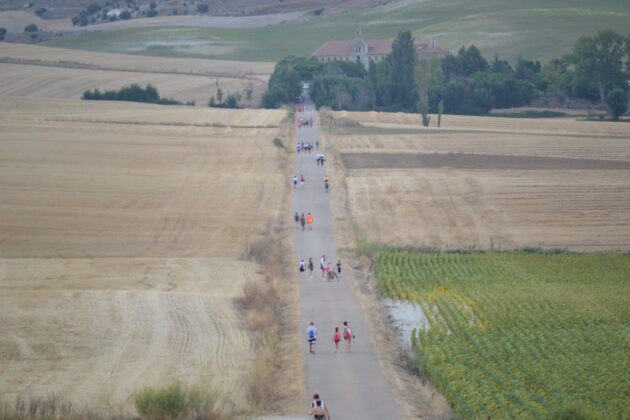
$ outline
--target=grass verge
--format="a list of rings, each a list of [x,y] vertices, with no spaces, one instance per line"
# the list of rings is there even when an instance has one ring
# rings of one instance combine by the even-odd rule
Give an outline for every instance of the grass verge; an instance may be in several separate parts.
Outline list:
[[[212,388],[195,385],[187,387],[179,384],[174,384],[158,388],[146,387],[134,396],[134,401],[136,409],[143,419],[151,420],[174,419],[219,420],[229,420],[243,415],[242,411],[238,409],[231,399]]]
[[[247,326],[255,338],[255,355],[252,368],[246,380],[248,397],[252,410],[255,414],[275,414],[284,415],[298,412],[303,405],[302,399],[305,394],[303,379],[301,357],[295,350],[298,346],[299,294],[296,283],[287,270],[291,266],[292,246],[287,222],[290,218],[290,189],[287,188],[292,170],[292,154],[286,145],[293,136],[292,108],[289,108],[289,115],[283,122],[274,143],[282,153],[278,154],[281,169],[286,179],[284,194],[277,219],[265,235],[249,244],[247,258],[255,261],[263,267],[264,275],[260,280],[251,282],[245,285],[240,302],[244,313]]]

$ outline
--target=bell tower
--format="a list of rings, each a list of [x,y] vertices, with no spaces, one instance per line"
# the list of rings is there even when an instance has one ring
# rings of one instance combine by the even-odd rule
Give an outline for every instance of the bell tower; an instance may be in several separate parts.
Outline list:
[[[355,28],[355,35],[354,39],[350,42],[350,51],[348,51],[349,59],[352,61],[358,61],[362,63],[366,68],[368,64],[368,45],[365,41],[362,36],[362,29],[360,25]]]

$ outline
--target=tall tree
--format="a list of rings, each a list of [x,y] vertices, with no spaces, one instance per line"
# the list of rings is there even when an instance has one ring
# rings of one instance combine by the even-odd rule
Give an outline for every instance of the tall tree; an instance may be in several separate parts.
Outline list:
[[[416,87],[418,94],[418,111],[422,116],[422,123],[424,127],[429,126],[430,119],[429,112],[429,98],[428,91],[431,78],[431,64],[429,60],[421,60],[416,66],[414,74]]]
[[[413,38],[410,31],[398,32],[397,38],[393,43],[391,55],[392,59],[392,72],[391,77],[392,99],[392,103],[400,105],[402,109],[408,110],[412,110],[415,106],[414,71],[417,60],[416,51]]]
[[[458,51],[458,71],[461,76],[468,76],[480,71],[487,71],[489,67],[487,60],[482,56],[480,51],[474,44],[467,48],[463,47]]]
[[[624,40],[622,36],[611,30],[598,31],[594,37],[581,37],[576,43],[573,51],[570,57],[570,61],[574,64],[578,77],[583,77],[593,81],[596,85],[598,90],[601,103],[605,104],[605,97],[607,88],[611,85],[623,85],[624,81],[623,65],[622,61],[625,53],[625,49]]]

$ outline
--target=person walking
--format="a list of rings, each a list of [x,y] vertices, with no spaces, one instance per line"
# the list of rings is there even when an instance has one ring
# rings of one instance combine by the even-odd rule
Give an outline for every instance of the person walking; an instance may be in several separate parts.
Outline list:
[[[322,254],[322,258],[320,260],[320,269],[322,274],[322,278],[324,278],[325,268],[327,265],[326,259],[324,254],[323,256]]]
[[[299,223],[300,219],[298,212],[295,212],[294,217],[294,221],[297,229],[299,227]]]
[[[302,212],[302,215],[300,217],[300,223],[302,231],[306,230],[305,229],[306,220],[304,215]]]
[[[305,180],[304,175],[302,175],[301,174],[300,179],[300,185],[303,189]]]
[[[296,186],[297,188],[298,180],[297,176],[294,176],[293,179],[293,185],[294,189]]]
[[[336,265],[338,281],[341,276],[341,270],[342,272],[341,264],[340,260],[338,260]]]
[[[347,321],[344,321],[343,324],[344,325],[343,332],[343,336],[346,346],[346,350],[347,352],[351,352],[351,347],[352,341],[355,337]]]
[[[309,274],[309,276],[311,279],[313,275],[314,265],[311,257],[309,257],[308,266]]]
[[[309,326],[307,329],[307,339],[309,346],[309,352],[312,354],[316,353],[315,352],[315,346],[317,338],[317,332],[316,327],[315,327],[313,322],[311,321]]]
[[[313,215],[309,212],[306,217],[306,221],[308,225],[308,229],[311,230],[312,230],[313,226],[313,220],[314,222]]]
[[[301,259],[299,263],[299,269],[300,273],[306,272],[305,271],[306,268],[304,259]]]
[[[339,352],[339,348],[341,337],[341,335],[339,331],[339,327],[335,327],[335,329],[333,335],[333,341],[335,348],[335,353],[337,353]]]
[[[330,415],[326,405],[320,397],[316,392],[313,396],[313,400],[311,403],[311,410],[308,415],[312,415],[314,419],[321,419],[330,420]]]

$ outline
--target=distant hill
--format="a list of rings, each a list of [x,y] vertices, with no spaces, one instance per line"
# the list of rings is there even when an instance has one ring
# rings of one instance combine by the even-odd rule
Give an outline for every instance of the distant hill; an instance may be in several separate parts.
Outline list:
[[[193,15],[199,13],[198,5],[208,5],[207,14],[217,16],[242,16],[303,11],[312,11],[318,14],[332,14],[350,10],[356,10],[390,2],[386,0],[232,0],[228,1],[222,0],[133,0],[134,5],[146,10],[153,1],[160,15]],[[30,12],[34,14],[39,10],[44,9],[43,18],[71,18],[94,3],[101,7],[120,8],[131,3],[124,0],[1,0],[0,5],[0,11],[21,10]]]
[[[578,38],[607,27],[623,33],[630,33],[630,10],[627,0],[490,0],[417,0],[390,4],[327,16],[311,16],[302,20],[264,27],[243,29],[197,28],[172,28],[163,27],[134,29],[131,21],[128,30],[96,33],[53,41],[48,45],[90,50],[164,56],[182,56],[267,61],[276,61],[289,54],[308,56],[325,41],[351,38],[357,25],[362,25],[365,38],[393,38],[400,30],[411,30],[417,39],[426,40],[435,36],[440,46],[453,52],[463,45],[476,44],[487,57],[497,54],[514,61],[518,56],[545,61],[568,52]]]

